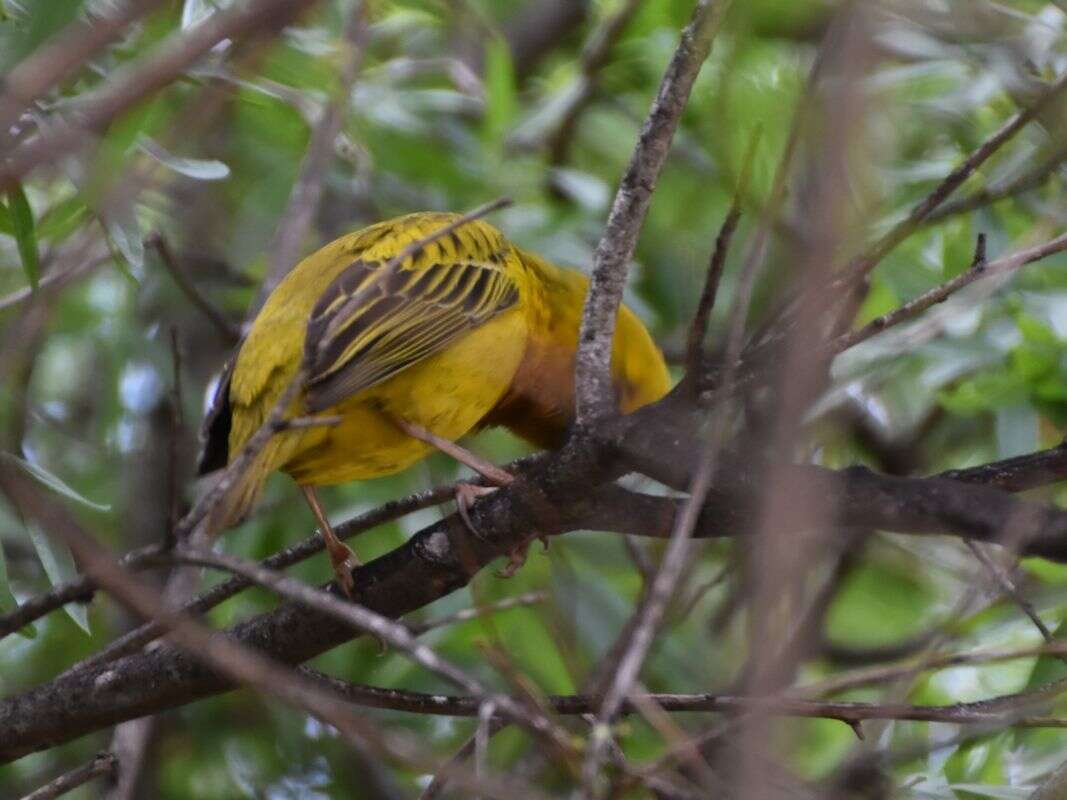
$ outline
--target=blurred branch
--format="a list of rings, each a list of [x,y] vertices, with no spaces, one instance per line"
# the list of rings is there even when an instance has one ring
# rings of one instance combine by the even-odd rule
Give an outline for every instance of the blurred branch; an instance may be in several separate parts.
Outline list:
[[[1029,800],[1063,800],[1067,795],[1067,762],[1064,762],[1047,777],[1029,797]]]
[[[888,313],[876,318],[860,329],[839,336],[830,346],[833,353],[838,354],[873,336],[914,317],[931,307],[946,300],[954,293],[980,279],[1006,274],[1060,252],[1067,251],[1067,233],[1043,243],[1023,249],[993,261],[986,261],[984,234],[979,236],[978,245],[971,267],[954,278],[928,291]]]
[[[588,14],[589,0],[534,0],[525,4],[521,10],[503,24],[503,33],[509,45],[516,74],[521,81],[528,77],[547,54],[558,48],[563,40],[584,22]]]
[[[99,754],[91,761],[59,777],[38,789],[23,797],[22,800],[52,800],[84,784],[101,777],[114,777],[119,767],[118,760],[113,754],[105,752]]]
[[[436,767],[419,746],[409,737],[381,730],[371,721],[350,712],[337,702],[337,698],[310,679],[270,658],[261,651],[216,633],[185,614],[168,610],[158,591],[124,570],[108,549],[88,534],[61,505],[51,501],[33,480],[9,465],[0,462],[0,491],[22,515],[37,521],[48,534],[67,544],[87,573],[119,601],[144,618],[159,620],[166,625],[168,638],[175,642],[200,670],[214,670],[228,682],[238,681],[304,712],[337,729],[341,736],[368,745],[380,755],[426,769]],[[504,800],[509,800],[519,788],[513,782],[485,777],[474,780],[465,772],[458,776],[469,786]],[[107,676],[96,682],[96,689],[110,694],[115,687]],[[5,733],[16,736],[22,732],[19,728],[6,728]]]
[[[17,608],[0,616],[0,639],[18,631],[23,627],[71,602],[86,602],[91,599],[96,586],[87,576],[81,576],[73,580],[57,584],[47,592],[30,598],[19,604]],[[155,557],[162,551],[162,545],[151,545],[130,552],[121,557],[119,561],[120,565],[128,569],[138,569],[152,566]]]
[[[226,346],[234,346],[240,340],[240,332],[237,326],[226,317],[199,289],[186,273],[170,248],[166,239],[157,231],[145,238],[145,246],[156,249],[162,262],[178,286],[195,307],[203,314],[219,333]]]
[[[575,369],[576,424],[581,428],[612,413],[613,393],[609,371],[616,318],[626,280],[630,260],[661,169],[668,153],[672,138],[700,68],[710,52],[713,40],[730,0],[699,0],[663,78],[626,170],[621,180],[602,236],[596,250],[592,276],[581,323]]]
[[[161,4],[163,0],[127,0],[110,14],[91,21],[78,19],[14,66],[3,78],[3,92],[0,96],[0,131],[8,131],[18,122],[20,115],[50,88],[83,67],[94,54],[119,38],[130,25]]]
[[[223,41],[280,29],[317,0],[253,0],[212,14],[202,23],[165,41],[154,53],[120,71],[103,86],[79,103],[77,113],[16,149],[0,167],[0,190],[8,190],[27,174],[41,165],[53,163],[61,156],[85,144],[120,114],[168,85]]]
[[[445,485],[390,502],[336,526],[335,532],[341,539],[347,539],[385,523],[422,509],[450,501],[455,495],[454,485]],[[149,622],[118,638],[102,650],[70,668],[67,673],[109,662],[131,653],[162,635],[164,631],[159,623]],[[202,614],[255,584],[248,579],[238,576],[222,582],[194,598],[184,605],[182,610],[191,614]],[[278,570],[300,562],[322,551],[324,546],[320,533],[315,534],[263,560],[262,565],[269,569]],[[7,630],[22,617],[10,620],[0,616],[0,635],[19,629]],[[87,577],[78,583],[85,593],[96,587]],[[8,616],[16,615],[26,603]],[[30,620],[43,616],[39,613]]]
[[[354,82],[364,55],[367,25],[367,0],[353,0],[355,4],[349,13],[343,34],[344,50],[340,75],[331,100],[324,107],[311,135],[305,157],[268,251],[268,270],[256,300],[251,304],[246,316],[250,321],[269,294],[296,263],[304,237],[307,233],[320,200],[327,171],[334,157],[335,144],[349,106]]]
[[[1013,180],[1003,182],[999,185],[982,189],[955,201],[947,202],[935,209],[927,218],[927,222],[934,223],[942,221],[950,217],[980,209],[998,202],[1039,188],[1067,162],[1067,148],[1061,147],[1036,166]]]
[[[695,313],[691,322],[687,340],[685,364],[687,380],[696,380],[698,371],[704,361],[704,340],[706,336],[711,313],[715,304],[729,249],[741,215],[741,199],[747,192],[751,168],[760,137],[758,130],[752,137],[736,187],[733,201],[718,233],[709,263],[704,285]]]
[[[113,260],[112,254],[108,253],[89,257],[79,258],[69,269],[55,270],[48,271],[40,281],[37,291],[57,292],[82,276],[87,276],[101,266]],[[0,312],[30,300],[37,296],[31,287],[27,286],[0,298]]]
[[[653,703],[668,713],[697,712],[730,713],[753,710],[780,716],[835,719],[850,725],[867,720],[884,719],[937,722],[965,725],[1067,728],[1067,719],[1037,714],[1051,706],[1057,697],[1067,690],[1067,681],[1056,681],[1038,690],[1004,695],[976,702],[928,706],[898,703],[836,702],[786,696],[754,697],[708,693],[658,693],[634,695],[625,702],[620,710],[627,714],[639,713],[639,708],[644,702]],[[306,668],[300,672],[325,685],[339,696],[360,706],[419,714],[459,717],[477,717],[484,702],[481,696],[452,696],[383,688],[352,683]],[[545,701],[555,713],[567,716],[595,713],[600,703],[597,695],[546,696]]]
[[[589,466],[601,458],[563,460],[560,456],[532,459],[523,470],[523,480],[480,501],[471,511],[478,536],[474,537],[455,513],[414,535],[403,545],[354,572],[358,602],[389,617],[401,616],[467,584],[471,568],[485,565],[527,539],[530,529],[552,534],[579,529],[611,530],[640,535],[669,536],[682,501],[636,494],[611,486],[589,489],[624,466],[599,475]],[[1067,479],[1067,447],[1055,449],[951,474],[956,478],[894,478],[855,468],[838,472],[815,467],[794,467],[815,473],[805,478],[839,508],[837,524],[919,533],[945,533],[996,542],[1008,520],[1025,520],[1022,552],[1067,560],[1067,512],[1018,501],[982,482],[1018,490]],[[111,663],[86,664],[32,690],[0,702],[0,759],[7,759],[123,720],[188,702],[231,686],[220,674],[202,667],[192,656],[169,648],[157,648]],[[294,602],[240,624],[230,631],[234,640],[253,644],[286,663],[299,663],[352,638],[352,629]],[[754,485],[748,472],[734,458],[723,462],[694,532],[700,536],[733,536],[751,528]],[[678,477],[662,464],[684,469],[690,434],[675,433],[661,422],[679,420],[666,402],[646,412],[637,427],[651,431],[660,448],[675,439],[679,449],[666,448],[663,461],[652,465],[667,479]]]
[[[543,134],[548,153],[548,164],[556,166],[566,163],[569,150],[577,131],[580,117],[589,106],[597,90],[600,72],[608,63],[611,52],[621,37],[622,33],[634,16],[642,0],[623,0],[622,6],[599,23],[583,46],[578,65],[579,73],[576,84],[567,92],[565,105],[559,111],[554,127]]]
[[[254,563],[229,555],[207,551],[179,548],[171,555],[179,562],[222,569],[242,576],[280,595],[342,622],[357,631],[371,634],[425,669],[442,677],[478,698],[479,703],[490,701],[512,720],[540,736],[563,757],[574,757],[574,751],[568,735],[548,718],[504,695],[492,693],[477,680],[455,665],[441,657],[428,646],[417,641],[414,634],[404,626],[354,602],[346,602],[326,591],[314,588]]]
[[[860,254],[851,259],[846,265],[831,273],[829,279],[803,289],[772,316],[773,326],[753,340],[747,348],[746,360],[758,363],[775,351],[794,328],[799,310],[809,303],[824,307],[840,300],[841,310],[837,312],[838,328],[850,325],[864,294],[869,274],[889,253],[918,230],[928,217],[982,165],[1029,123],[1035,119],[1067,86],[1067,72],[1049,86],[1032,105],[1016,114],[969,155],[928,194],[910,210],[907,216]]]

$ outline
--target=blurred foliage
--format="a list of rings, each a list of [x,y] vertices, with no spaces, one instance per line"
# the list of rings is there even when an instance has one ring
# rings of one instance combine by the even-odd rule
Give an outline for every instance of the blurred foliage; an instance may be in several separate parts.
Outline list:
[[[38,169],[0,204],[0,442],[66,495],[90,500],[70,507],[102,540],[122,551],[157,540],[192,489],[192,457],[206,389],[227,347],[183,294],[143,237],[159,231],[173,244],[195,285],[236,322],[252,299],[317,117],[336,89],[347,2],[325,0],[274,41],[239,48],[225,43],[159,94],[130,109],[79,152]],[[305,251],[373,221],[417,209],[465,210],[504,193],[517,202],[492,220],[517,242],[559,262],[588,270],[613,191],[692,1],[645,0],[613,50],[563,163],[550,163],[542,145],[579,79],[582,42],[621,2],[597,0],[534,58],[514,20],[539,6],[499,0],[373,0],[366,52]],[[1004,279],[979,282],[919,319],[844,354],[834,365],[835,383],[810,414],[818,461],[922,474],[1027,452],[1059,441],[1067,413],[1067,258],[1058,256]],[[1037,0],[900,0],[871,17],[875,65],[864,79],[866,115],[851,120],[863,141],[854,163],[856,242],[882,231],[1017,109],[1028,82],[1067,69],[1067,17],[1062,3]],[[697,84],[641,236],[628,297],[669,352],[680,350],[715,233],[730,203],[740,160],[757,126],[764,130],[739,240],[751,235],[835,2],[828,0],[750,0],[736,3]],[[424,639],[487,683],[508,687],[483,654],[497,647],[544,693],[578,691],[631,612],[642,581],[619,535],[587,533],[563,537],[507,582],[484,570],[470,585],[415,616],[427,618],[538,588],[548,602],[436,630]],[[312,720],[239,691],[162,715],[144,796],[175,798],[287,798],[408,796],[429,777],[367,763]],[[882,535],[872,540],[836,592],[825,619],[825,637],[843,647],[886,646],[939,625],[955,649],[1034,644],[1040,637],[1016,608],[982,586],[983,574],[959,541]],[[831,721],[789,721],[775,743],[786,766],[805,778],[824,779],[863,747],[942,746],[894,766],[895,797],[1020,797],[1062,758],[1067,738],[1052,730],[994,733],[960,745],[954,727],[916,723],[872,724],[862,745],[847,726]],[[1028,192],[924,229],[889,256],[875,273],[859,322],[883,313],[968,267],[978,231],[987,234],[991,257],[1063,232],[1067,215],[1063,167]],[[725,691],[744,664],[744,617],[726,613],[741,578],[732,572],[703,595],[694,592],[734,561],[730,544],[705,542],[687,577],[690,587],[642,675],[649,690]],[[133,622],[104,598],[0,641],[0,691],[7,695],[37,684],[102,646]],[[28,138],[53,115],[75,110],[113,76],[228,1],[165,2],[41,101],[7,137]],[[1032,659],[938,671],[888,689],[853,694],[945,704],[1016,691],[1059,672]],[[43,590],[74,567],[0,505],[0,611]],[[108,12],[110,0],[1,0],[0,74],[77,18]],[[221,546],[246,557],[263,558],[313,527],[291,484],[277,477],[256,518],[225,538]],[[321,656],[315,666],[353,681],[428,691],[449,689],[404,659],[361,640]],[[337,519],[455,476],[454,464],[438,456],[406,474],[324,492]],[[1043,117],[969,180],[961,194],[1011,181],[1050,155],[1066,129]],[[106,731],[0,768],[0,796],[13,796],[108,746]],[[796,278],[794,238],[807,230],[803,206],[790,200],[773,240],[754,315],[758,321]],[[1067,620],[1067,569],[1028,558],[1021,578],[1047,625]],[[507,730],[492,740],[491,763],[555,789],[559,778],[526,737]],[[443,758],[470,736],[473,722],[366,711],[384,724],[414,730]],[[441,512],[431,509],[363,535],[354,546],[364,560],[386,553]],[[250,590],[210,613],[224,626],[273,606],[270,595]],[[655,758],[665,746],[656,731],[634,719],[622,741],[632,758]],[[713,321],[713,340],[720,339],[745,246],[736,246]],[[497,461],[525,452],[510,436],[490,431],[471,445]],[[846,669],[817,651],[801,671],[803,682]],[[311,583],[328,576],[320,557],[291,571]],[[695,730],[708,727],[707,715],[684,715],[678,723]],[[59,293],[45,284],[77,267]]]

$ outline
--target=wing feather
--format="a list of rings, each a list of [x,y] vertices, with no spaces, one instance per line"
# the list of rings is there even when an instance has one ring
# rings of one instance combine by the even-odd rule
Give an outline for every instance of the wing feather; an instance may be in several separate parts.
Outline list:
[[[310,367],[307,395],[308,410],[312,412],[323,410],[360,391],[377,384],[443,349],[458,338],[516,304],[519,292],[513,280],[497,264],[499,259],[491,259],[489,264],[473,261],[435,262],[424,265],[412,260],[382,273],[387,267],[380,262],[357,260],[341,273],[321,296],[309,320],[304,353]],[[458,253],[463,253],[458,236],[452,243]],[[438,248],[438,255],[446,255],[445,248]]]

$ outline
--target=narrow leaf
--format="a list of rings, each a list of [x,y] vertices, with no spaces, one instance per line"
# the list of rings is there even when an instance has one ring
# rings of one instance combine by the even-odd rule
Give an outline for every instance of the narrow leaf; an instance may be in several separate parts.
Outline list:
[[[70,551],[65,545],[55,541],[33,524],[29,524],[28,529],[31,540],[46,574],[53,586],[73,580],[78,576],[78,571]],[[91,635],[87,609],[82,603],[69,603],[64,606],[64,610],[68,615],[87,635]]]
[[[494,37],[486,50],[485,80],[486,104],[484,118],[484,132],[487,140],[491,143],[502,143],[509,127],[516,117],[518,107],[515,74],[509,44],[501,37]]]
[[[0,199],[0,234],[11,236],[14,236],[14,228],[9,211],[5,203]]]
[[[24,270],[33,290],[37,290],[39,282],[39,267],[37,241],[32,210],[21,186],[17,185],[8,192],[8,208],[13,234],[15,238]]]
[[[135,286],[139,283],[134,271],[140,273],[144,265],[144,250],[143,233],[135,211],[131,208],[112,210],[103,219],[108,236],[108,242],[116,265],[125,277]]]
[[[13,593],[10,587],[3,547],[0,544],[0,613],[7,613],[16,609],[18,605]],[[32,624],[28,624],[17,632],[26,638],[31,639],[36,638],[36,629]]]
[[[229,167],[224,163],[217,160],[180,157],[173,154],[148,137],[141,137],[138,144],[139,148],[145,153],[163,165],[172,170],[187,177],[198,180],[220,180],[229,176],[230,172]]]
[[[105,512],[110,510],[110,506],[97,503],[86,498],[53,474],[42,467],[8,453],[0,453],[0,458],[18,467],[45,486],[60,495],[97,511]]]

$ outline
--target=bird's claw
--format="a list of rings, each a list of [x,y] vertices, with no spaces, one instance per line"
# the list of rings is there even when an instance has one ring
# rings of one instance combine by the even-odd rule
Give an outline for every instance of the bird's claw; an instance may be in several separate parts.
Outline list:
[[[455,490],[455,497],[458,511],[462,520],[471,533],[478,537],[479,534],[470,517],[470,510],[478,499],[493,493],[499,488],[492,486],[483,486],[465,483],[457,483]]]
[[[355,594],[355,582],[352,574],[355,569],[362,565],[359,559],[351,549],[342,544],[338,548],[329,550],[330,559],[338,584],[349,600],[354,600]]]

